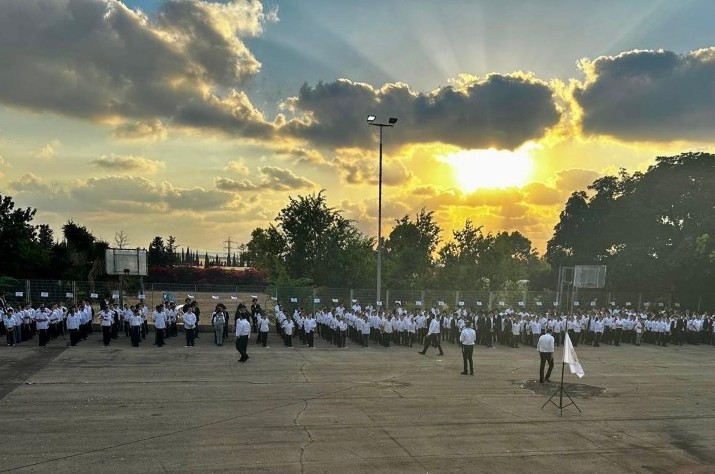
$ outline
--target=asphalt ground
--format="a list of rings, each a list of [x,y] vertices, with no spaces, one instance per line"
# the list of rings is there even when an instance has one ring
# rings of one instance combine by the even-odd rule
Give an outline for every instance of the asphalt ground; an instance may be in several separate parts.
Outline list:
[[[715,472],[715,346],[658,347],[629,345],[575,348],[587,375],[582,380],[566,371],[568,387],[582,412],[568,406],[561,417],[554,406],[541,407],[558,384],[538,384],[538,354],[532,347],[475,349],[476,376],[462,376],[460,347],[445,342],[443,357],[432,347],[425,356],[417,355],[418,347],[334,347],[316,337],[316,348],[285,348],[273,332],[266,349],[249,342],[249,362],[240,363],[231,337],[222,348],[215,346],[209,333],[203,333],[194,348],[186,348],[181,335],[160,349],[148,342],[136,349],[122,336],[104,349],[96,332],[78,347],[66,348],[62,339],[52,341],[47,349],[36,347],[36,340],[14,347],[0,346],[0,472],[330,472]],[[557,349],[553,381],[558,380],[561,355]]]

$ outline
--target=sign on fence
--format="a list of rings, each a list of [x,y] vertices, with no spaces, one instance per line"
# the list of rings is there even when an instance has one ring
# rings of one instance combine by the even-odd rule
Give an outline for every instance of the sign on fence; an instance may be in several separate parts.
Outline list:
[[[49,292],[41,292],[40,295],[42,298],[46,298],[49,297]]]

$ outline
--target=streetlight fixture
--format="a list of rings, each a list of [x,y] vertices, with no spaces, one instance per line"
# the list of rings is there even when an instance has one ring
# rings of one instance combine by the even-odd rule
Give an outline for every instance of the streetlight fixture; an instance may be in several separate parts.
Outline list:
[[[381,302],[381,287],[382,253],[381,225],[382,223],[382,190],[383,160],[383,129],[386,127],[393,127],[397,123],[398,119],[394,117],[390,117],[387,123],[381,123],[376,121],[376,115],[368,115],[367,120],[368,124],[379,128],[379,169],[378,192],[378,241],[377,252],[376,299],[376,303]]]

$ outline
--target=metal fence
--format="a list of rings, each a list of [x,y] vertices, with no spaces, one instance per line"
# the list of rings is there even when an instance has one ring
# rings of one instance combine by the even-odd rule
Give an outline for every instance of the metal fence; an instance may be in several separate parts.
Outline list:
[[[54,280],[19,280],[5,279],[0,281],[0,292],[6,293],[7,299],[13,305],[30,302],[34,304],[61,302],[65,304],[83,300],[96,301],[107,298],[120,299],[131,304],[142,298],[151,307],[169,298],[182,303],[187,296],[196,299],[201,307],[208,309],[220,302],[231,308],[242,302],[249,305],[254,296],[264,308],[271,308],[278,302],[286,308],[302,307],[308,310],[338,303],[350,306],[354,300],[364,305],[376,305],[376,289],[366,289],[213,285],[178,284],[174,283],[143,283],[137,280],[120,286],[120,281],[103,281],[97,282]],[[385,289],[380,302],[384,308],[394,308],[398,303],[409,309],[429,308],[436,306],[447,308],[463,307],[486,310],[510,308],[538,311],[549,309],[624,307],[640,310],[678,308],[696,310],[715,310],[715,293],[703,294],[677,294],[649,292],[624,292],[601,290],[578,290],[575,294],[567,293],[560,294],[554,291],[499,291],[397,290]]]

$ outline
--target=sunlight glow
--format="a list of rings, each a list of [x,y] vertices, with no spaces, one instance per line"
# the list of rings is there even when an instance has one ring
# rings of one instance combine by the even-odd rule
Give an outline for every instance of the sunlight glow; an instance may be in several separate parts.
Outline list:
[[[528,183],[533,171],[533,159],[530,152],[535,147],[526,145],[514,151],[493,149],[482,149],[462,150],[445,156],[439,159],[453,166],[455,180],[460,189],[466,193],[472,192],[478,189],[489,189],[513,187],[519,187]]]

